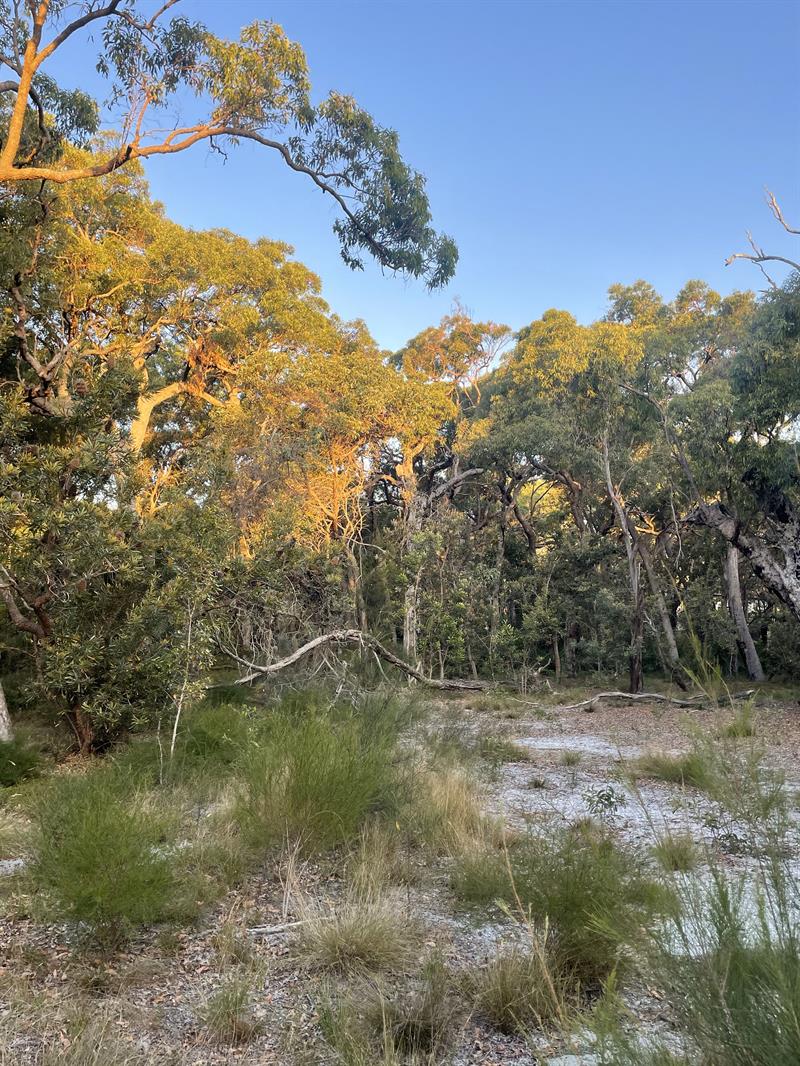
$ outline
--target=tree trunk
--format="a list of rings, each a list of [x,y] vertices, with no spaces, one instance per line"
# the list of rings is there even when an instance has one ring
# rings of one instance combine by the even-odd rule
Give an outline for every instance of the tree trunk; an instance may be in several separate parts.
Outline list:
[[[347,545],[345,552],[348,590],[352,598],[353,616],[356,626],[366,633],[369,629],[365,602],[363,594],[362,575],[358,560],[351,548]]]
[[[404,655],[408,662],[419,668],[418,649],[418,594],[421,572],[418,572],[413,583],[407,587],[404,595],[403,648]]]
[[[630,648],[629,653],[629,684],[631,693],[636,693],[642,690],[642,650],[644,627],[644,598],[641,583],[641,555],[636,549],[627,514],[618,491],[614,486],[611,474],[607,432],[602,441],[603,466],[608,494],[622,535],[627,557],[632,605]]]
[[[747,559],[753,571],[770,591],[790,610],[796,620],[800,621],[800,516],[793,513],[789,521],[785,522],[774,547],[777,551],[756,536],[744,531],[739,521],[718,502],[710,504],[702,502],[683,520],[688,524],[700,525],[715,530]]]
[[[634,608],[631,623],[631,636],[629,658],[629,691],[634,694],[643,690],[642,653],[644,626],[644,597],[640,577],[640,565],[638,557],[634,557],[631,568],[635,576],[631,576],[632,594]]]
[[[748,624],[743,604],[739,571],[739,551],[733,544],[728,542],[725,566],[725,576],[729,609],[736,628],[738,643],[744,655],[748,676],[753,681],[765,681],[765,676]]]
[[[560,657],[558,635],[555,635],[552,640],[553,654],[553,658],[556,683],[560,683],[561,677],[561,659]]]
[[[7,743],[14,739],[14,734],[6,699],[2,683],[0,679],[0,742]]]
[[[503,506],[498,517],[498,527],[495,557],[495,564],[490,595],[489,644],[492,651],[500,626],[501,617],[500,604],[500,597],[502,585],[502,574],[505,552],[506,510]]]
[[[76,737],[80,754],[85,755],[89,754],[93,748],[95,737],[94,730],[91,721],[79,704],[71,709],[68,713],[68,717]]]
[[[668,663],[673,679],[683,688],[687,688],[681,663],[673,625],[654,567],[651,554],[645,542],[636,530],[626,511],[626,518],[632,530],[632,536],[638,553],[642,561],[656,606],[666,645]]]
[[[567,676],[572,677],[576,676],[576,657],[577,643],[580,638],[580,626],[577,621],[567,622],[564,639],[564,665]]]

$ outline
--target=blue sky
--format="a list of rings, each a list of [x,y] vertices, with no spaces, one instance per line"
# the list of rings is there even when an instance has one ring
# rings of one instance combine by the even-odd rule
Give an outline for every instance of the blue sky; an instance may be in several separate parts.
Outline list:
[[[233,36],[253,18],[272,18],[306,49],[316,98],[333,89],[350,93],[382,123],[398,129],[405,158],[426,175],[436,225],[455,236],[461,253],[457,276],[447,289],[429,294],[423,284],[383,275],[370,263],[364,273],[351,273],[339,259],[331,204],[307,182],[283,169],[278,158],[249,146],[231,152],[225,165],[203,147],[146,166],[152,189],[176,221],[197,228],[224,226],[249,237],[268,236],[293,244],[297,256],[321,276],[327,301],[343,318],[363,317],[380,343],[392,349],[448,312],[456,297],[475,315],[519,328],[553,305],[569,309],[583,322],[603,314],[608,285],[644,277],[670,298],[687,278],[701,277],[723,292],[763,285],[757,269],[747,264],[723,267],[726,255],[745,248],[748,229],[774,252],[792,247],[764,205],[764,186],[775,190],[787,215],[800,225],[800,98],[796,83],[800,46],[800,4],[769,0],[733,2],[560,3],[387,0],[183,0],[181,8],[220,35]],[[84,42],[58,61],[61,79],[97,90],[90,43]]]

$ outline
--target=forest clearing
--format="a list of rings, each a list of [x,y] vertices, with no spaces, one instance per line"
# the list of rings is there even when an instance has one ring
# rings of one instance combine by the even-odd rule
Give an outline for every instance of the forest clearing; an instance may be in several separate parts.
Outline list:
[[[745,1042],[758,1036],[758,983],[746,988],[751,1007],[731,1031],[726,997],[742,994],[761,952],[779,951],[782,1010],[794,1011],[798,959],[787,955],[796,937],[800,859],[800,735],[796,694],[778,690],[684,712],[668,703],[607,701],[590,713],[563,708],[576,689],[523,699],[510,692],[432,697],[413,692],[334,695],[287,689],[272,706],[214,703],[190,715],[175,758],[161,762],[155,743],[126,747],[101,769],[78,762],[47,785],[20,786],[5,805],[1,873],[5,1061],[134,1064],[404,1062],[505,1064],[682,1063],[695,1014],[705,1016],[707,1048],[733,1062],[792,1062],[795,1035],[775,1029],[755,1060]],[[289,759],[274,806],[293,798],[286,840],[279,822],[265,827],[263,786],[252,775],[253,746],[275,729],[275,714],[287,721],[276,732],[302,746],[302,764]],[[58,856],[37,854],[35,841],[53,819],[74,836]],[[346,734],[366,711],[372,735],[360,737],[358,762],[347,762]],[[44,886],[84,921],[81,935],[38,896]],[[107,803],[116,792],[141,817],[137,834]],[[735,972],[729,988],[717,983],[722,959]],[[683,983],[697,982],[686,1004]],[[104,795],[103,814],[90,808]],[[110,866],[115,883],[101,882]]]
[[[800,259],[797,255],[800,7],[784,0],[523,3],[481,0],[0,0],[0,946],[0,1066],[798,1066],[800,1062]]]

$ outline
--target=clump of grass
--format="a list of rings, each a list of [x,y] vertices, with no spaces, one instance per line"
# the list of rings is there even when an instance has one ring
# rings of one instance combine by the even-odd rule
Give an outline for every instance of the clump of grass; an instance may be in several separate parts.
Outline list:
[[[389,824],[376,819],[367,823],[361,830],[358,842],[346,865],[346,874],[351,890],[360,898],[370,898],[378,896],[394,881],[400,882],[408,880],[408,855],[402,853],[399,829],[396,823]]]
[[[698,865],[700,858],[698,849],[692,837],[687,833],[676,834],[668,833],[659,839],[653,847],[653,852],[660,865],[666,870],[672,872],[688,872],[692,870]]]
[[[213,936],[213,945],[219,970],[224,970],[233,966],[250,966],[254,960],[254,953],[253,944],[241,921],[237,921],[235,915],[231,912]]]
[[[410,816],[411,826],[422,842],[435,851],[455,855],[478,840],[500,838],[501,828],[497,822],[487,817],[483,810],[481,791],[474,778],[461,768],[444,767],[431,770],[419,777],[416,783],[416,793]]]
[[[482,734],[476,744],[476,751],[479,756],[494,766],[504,763],[529,761],[530,755],[529,750],[522,745],[508,738],[494,734]]]
[[[573,750],[566,750],[561,754],[559,762],[566,768],[573,768],[579,765],[582,760],[582,756],[580,752]]]
[[[742,739],[755,737],[757,731],[754,707],[752,701],[746,701],[739,709],[730,721],[720,731],[720,737],[730,739]]]
[[[543,835],[530,836],[503,856],[479,851],[463,856],[454,868],[452,884],[457,896],[469,903],[485,904],[495,899],[534,922],[547,923],[551,931],[551,946],[565,972],[581,987],[598,987],[626,958],[627,950],[641,940],[642,930],[655,915],[669,908],[671,902],[664,888],[649,876],[642,856],[617,844],[608,828],[592,824],[555,829]]]
[[[36,775],[40,770],[42,761],[38,752],[20,739],[16,739],[0,743],[0,787],[12,787],[27,779]]]
[[[709,783],[711,770],[707,753],[697,747],[685,753],[676,755],[659,752],[653,752],[643,755],[634,763],[633,770],[634,774],[650,777],[668,782],[704,789]]]
[[[398,906],[398,901],[387,898],[367,899],[350,898],[333,911],[305,904],[299,911],[303,924],[297,936],[297,951],[306,963],[326,969],[334,969],[346,972],[369,971],[374,972],[401,966],[412,958],[421,941],[417,924]]]
[[[261,730],[262,720],[252,708],[238,702],[222,701],[217,697],[190,708],[182,715],[174,749],[171,753],[171,737],[165,733],[158,737],[138,738],[113,753],[113,761],[120,775],[128,775],[134,784],[142,787],[189,784],[207,789],[226,777],[248,749]]]
[[[235,973],[223,981],[219,988],[208,1000],[199,1013],[200,1018],[214,1039],[221,1043],[232,1044],[240,1044],[251,1040],[261,1028],[259,1021],[254,1015],[252,1007],[253,990],[251,978],[246,975]]]
[[[86,928],[96,939],[114,945],[136,926],[159,922],[180,912],[181,896],[169,856],[164,852],[169,830],[164,818],[146,807],[140,797],[123,795],[108,773],[97,771],[81,776],[69,776],[56,779],[40,795],[33,811],[33,859],[30,870],[35,884],[55,902],[60,915]]]
[[[441,1055],[451,1038],[458,1015],[458,1008],[454,999],[450,977],[446,967],[438,955],[426,962],[420,982],[407,988],[379,995],[368,1008],[367,1014],[372,1026],[395,1053],[411,1057],[414,1061],[423,1056],[432,1057]]]
[[[468,983],[477,1011],[497,1028],[505,1032],[527,1032],[531,1027],[542,1028],[564,1019],[567,1005],[573,995],[570,980],[560,970],[561,963],[549,950],[546,937],[535,935],[535,943],[506,949],[493,957],[482,969],[471,975]]]
[[[398,775],[394,733],[350,710],[346,715],[337,709],[320,711],[312,708],[305,716],[288,713],[285,709],[277,711],[266,735],[254,745],[242,768],[243,785],[234,816],[253,846],[264,847],[286,838],[300,840],[307,849],[326,849],[355,836],[368,818],[378,812],[389,814],[399,807],[403,785]]]
[[[504,693],[496,692],[494,693],[485,693],[480,695],[472,701],[472,707],[476,712],[481,713],[497,714],[504,717],[508,716],[511,717],[516,708],[510,701],[509,696]],[[508,714],[510,710],[512,714]]]
[[[323,996],[319,1006],[320,1027],[326,1041],[344,1066],[394,1066],[441,1062],[461,1013],[449,973],[439,957],[435,956],[425,963],[420,978],[387,987],[372,985],[358,988],[350,995],[338,996],[329,991]]]

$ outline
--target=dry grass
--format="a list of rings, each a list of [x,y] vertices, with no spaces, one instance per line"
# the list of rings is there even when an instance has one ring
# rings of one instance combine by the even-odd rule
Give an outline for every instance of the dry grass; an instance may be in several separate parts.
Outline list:
[[[451,767],[431,769],[419,780],[412,819],[417,833],[425,845],[437,853],[457,854],[481,841],[502,841],[503,829],[499,820],[488,817],[484,810],[484,797],[474,778],[463,769]]]
[[[304,903],[298,911],[302,925],[296,937],[296,951],[307,965],[344,972],[375,972],[403,967],[415,956],[422,940],[419,924],[402,910],[398,900],[387,897],[368,899],[349,898],[333,910],[318,904]]]
[[[515,946],[502,951],[489,961],[486,966],[470,975],[467,983],[477,1011],[497,1028],[505,1032],[526,1032],[532,1027],[543,1028],[564,1020],[568,1009],[568,1001],[575,998],[569,980],[555,957],[548,949],[546,936],[536,934],[531,930],[530,942],[523,946]]]

